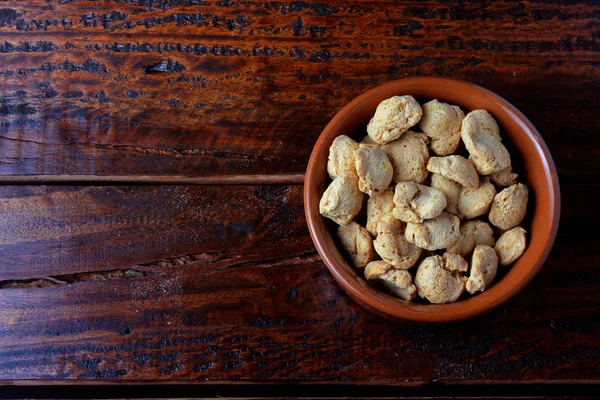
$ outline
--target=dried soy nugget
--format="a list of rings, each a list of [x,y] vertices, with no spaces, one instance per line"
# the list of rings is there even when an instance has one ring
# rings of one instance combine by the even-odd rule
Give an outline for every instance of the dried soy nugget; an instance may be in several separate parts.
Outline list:
[[[405,132],[420,120],[422,113],[421,105],[411,96],[395,96],[381,102],[378,106],[374,115],[367,127],[367,132],[370,138],[375,142],[379,144],[384,144],[397,139]]]
[[[407,241],[416,245],[417,247],[428,250],[437,250],[444,249],[450,246],[458,240],[460,233],[459,227],[460,221],[458,217],[443,211],[438,217],[432,219],[426,220],[422,223],[408,223],[405,232],[405,236]]]
[[[407,301],[409,301],[415,298],[417,290],[412,281],[412,276],[405,270],[400,270],[396,269],[390,264],[384,261],[373,261],[366,266],[364,273],[365,279],[382,288],[393,295]]]
[[[431,187],[441,191],[445,196],[447,201],[447,205],[445,211],[452,214],[457,215],[459,214],[458,205],[460,195],[463,189],[463,186],[457,182],[447,178],[442,175],[435,173],[433,173],[431,177]]]
[[[436,255],[424,259],[419,266],[416,274],[414,283],[417,289],[419,296],[428,300],[434,304],[442,304],[456,301],[461,295],[464,292],[467,278],[457,273],[458,269],[464,269],[464,265],[467,261],[457,262],[453,259],[449,260],[452,265],[447,265],[448,258]],[[459,264],[458,268],[455,264]]]
[[[463,188],[458,199],[458,209],[461,216],[467,219],[472,219],[485,214],[489,211],[493,200],[496,194],[496,190],[493,184],[486,180],[485,180],[476,188]]]
[[[427,168],[430,172],[439,174],[447,178],[457,182],[464,186],[475,188],[479,185],[479,176],[475,168],[471,162],[463,157],[458,155],[450,155],[452,156],[440,157],[431,157],[428,162]]]
[[[490,113],[485,110],[475,110],[467,114],[468,115],[462,120],[461,134],[462,139],[470,155],[470,160],[481,175],[489,175],[505,169],[511,165],[510,155],[506,147],[502,144],[499,127],[497,123]]]
[[[481,245],[494,246],[494,234],[492,229],[488,223],[482,221],[475,220],[471,221],[467,221],[460,226],[460,235],[457,241],[447,248],[447,251],[451,253],[455,253],[465,257],[469,256],[477,245]]]
[[[393,199],[395,206],[393,213],[394,217],[405,222],[415,222],[420,223],[427,219],[438,217],[446,207],[446,198],[442,192],[434,188],[429,187],[411,182],[401,182],[396,185],[395,192]]]
[[[329,150],[327,169],[329,176],[333,179],[345,172],[356,173],[354,151],[358,150],[359,144],[344,134],[335,138]]]
[[[338,226],[337,236],[342,247],[345,252],[350,258],[353,266],[359,269],[365,268],[367,264],[373,260],[375,254],[371,237],[367,231],[356,222],[350,222],[349,224]]]
[[[381,148],[386,154],[392,163],[393,169],[393,181],[397,182],[412,181],[418,183],[422,183],[428,176],[427,163],[429,159],[429,153],[427,145],[428,139],[425,134],[414,132],[409,130],[398,139],[381,146]]]
[[[376,251],[382,259],[392,265],[397,269],[408,269],[416,263],[421,254],[421,249],[407,241],[404,236],[404,232],[393,232],[391,233],[380,233],[374,241],[373,243]]]
[[[469,293],[474,294],[479,291],[482,292],[490,286],[495,278],[497,272],[498,262],[498,258],[494,248],[484,245],[479,245],[475,247],[472,258],[470,275],[466,283],[466,289]]]
[[[503,233],[498,240],[494,248],[498,256],[500,266],[506,266],[512,264],[523,254],[526,248],[526,231],[520,227],[515,227]]]
[[[422,106],[423,115],[419,122],[419,126],[426,135],[431,138],[431,143],[430,147],[433,152],[440,156],[446,156],[455,152],[461,139],[461,131],[462,121],[465,116],[460,108],[437,100],[432,100]]]
[[[373,146],[361,144],[358,149],[354,153],[356,172],[359,178],[359,190],[371,196],[375,196],[385,191],[391,182],[393,172],[391,163],[385,153],[380,149]]]
[[[516,184],[504,189],[495,196],[492,203],[489,215],[489,219],[492,224],[502,229],[507,230],[512,228],[520,224],[525,216],[528,202],[528,190],[526,186],[522,184]]]
[[[358,177],[353,173],[344,172],[336,178],[333,181],[325,191],[320,201],[320,213],[324,216],[334,221],[339,225],[344,225],[350,223],[358,213],[362,207],[363,193],[359,190],[358,183]]]
[[[369,198],[367,204],[367,219],[366,228],[372,237],[377,237],[378,234],[386,232],[389,233],[398,231],[403,228],[403,223],[393,216],[393,210],[395,206],[393,201],[394,191],[393,189],[389,189],[379,195]]]

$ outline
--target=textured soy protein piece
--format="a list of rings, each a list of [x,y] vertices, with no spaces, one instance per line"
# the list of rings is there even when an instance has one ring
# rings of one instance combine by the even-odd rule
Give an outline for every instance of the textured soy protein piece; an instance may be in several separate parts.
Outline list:
[[[426,135],[431,138],[431,143],[430,147],[433,152],[440,156],[444,156],[449,155],[455,152],[461,139],[461,131],[462,121],[465,116],[460,108],[437,100],[432,100],[422,106],[423,115],[419,122],[419,126]]]
[[[477,187],[479,184],[479,177],[475,168],[471,162],[463,157],[458,155],[450,155],[452,156],[440,157],[431,157],[428,162],[427,168],[430,172],[439,174],[447,178],[457,182],[466,187]]]
[[[379,195],[369,198],[367,205],[367,219],[366,228],[372,237],[376,237],[378,233],[385,232],[389,233],[398,231],[403,228],[403,223],[393,216],[393,210],[395,206],[393,201],[394,191],[395,190],[389,189]]]
[[[520,227],[515,227],[503,233],[498,240],[494,248],[498,256],[500,266],[506,266],[512,264],[522,255],[526,247],[526,231]]]
[[[463,141],[470,155],[469,159],[481,175],[489,175],[503,170],[511,165],[510,155],[508,151],[501,141],[500,131],[497,123],[490,113],[485,110],[474,110],[466,115],[462,122],[461,135]]]
[[[360,269],[365,268],[367,264],[373,260],[375,254],[371,237],[365,229],[355,222],[350,222],[349,224],[338,226],[337,236],[342,248],[349,257],[354,267]]]
[[[445,196],[447,201],[447,205],[445,211],[452,214],[459,215],[458,206],[459,197],[463,188],[463,186],[457,182],[447,178],[437,173],[433,173],[431,177],[431,187],[441,191]]]
[[[405,222],[423,222],[424,220],[434,218],[441,214],[446,206],[446,199],[443,193],[437,189],[418,184],[411,182],[401,182],[396,185],[393,201],[395,205],[393,212],[394,217]]]
[[[358,150],[359,146],[360,145],[346,135],[340,135],[334,140],[329,150],[327,169],[329,176],[333,179],[345,172],[356,173],[354,151]]]
[[[419,296],[428,300],[434,304],[441,304],[453,302],[457,300],[465,290],[465,286],[466,278],[455,271],[445,269],[445,262],[442,256],[435,255],[424,259],[418,267],[414,282]]]
[[[466,284],[466,289],[469,293],[474,294],[477,292],[482,292],[488,288],[492,284],[497,272],[498,262],[498,258],[494,248],[484,245],[479,245],[475,247],[472,258],[470,275]]]
[[[392,179],[393,172],[391,163],[388,158],[382,150],[373,146],[361,144],[358,149],[354,152],[356,171],[359,178],[359,190],[371,196],[375,196],[386,190]]]
[[[467,219],[472,219],[485,214],[489,211],[493,200],[496,194],[496,190],[493,184],[492,184],[487,181],[483,181],[477,188],[470,188],[466,187],[462,190],[458,200],[458,209],[461,216]]]
[[[429,152],[427,147],[428,139],[425,134],[414,132],[409,130],[398,139],[381,146],[381,148],[386,154],[392,163],[393,169],[393,181],[397,182],[410,181],[421,183],[426,179],[428,174],[427,167],[427,163],[429,159]]]
[[[375,142],[379,144],[384,144],[397,139],[405,132],[420,120],[422,113],[421,105],[411,96],[395,96],[381,102],[378,106],[374,115],[367,127],[367,132],[370,138]]]
[[[392,265],[384,261],[373,261],[366,266],[364,273],[365,279],[395,296],[408,301],[414,299],[416,295],[416,288],[412,282],[412,277],[408,271],[402,270],[394,269]]]
[[[382,259],[390,264],[397,269],[408,269],[416,263],[421,253],[421,249],[407,241],[404,236],[403,232],[394,232],[392,233],[380,233],[374,241],[373,243],[376,251]]]
[[[496,184],[501,187],[506,187],[511,186],[517,183],[518,175],[512,171],[512,167],[510,166],[506,168],[494,173],[490,175],[491,180]]]
[[[320,201],[320,213],[324,216],[334,221],[339,225],[344,225],[350,223],[358,213],[362,206],[363,194],[358,187],[358,177],[353,173],[343,173],[333,180],[333,181],[325,191]]]
[[[481,245],[494,246],[494,240],[493,231],[489,224],[482,221],[474,220],[472,221],[467,221],[460,226],[460,235],[458,240],[447,249],[448,252],[458,254],[464,257],[469,256],[477,245]]]
[[[416,245],[417,247],[428,250],[437,250],[444,249],[452,245],[459,238],[460,232],[459,228],[460,222],[459,218],[446,212],[442,212],[438,217],[424,221],[423,223],[408,223],[406,228],[405,235],[407,241]]]
[[[516,184],[504,189],[495,196],[492,203],[489,215],[489,219],[492,224],[502,229],[507,230],[512,228],[520,224],[525,216],[528,202],[528,190],[526,186],[522,184]]]

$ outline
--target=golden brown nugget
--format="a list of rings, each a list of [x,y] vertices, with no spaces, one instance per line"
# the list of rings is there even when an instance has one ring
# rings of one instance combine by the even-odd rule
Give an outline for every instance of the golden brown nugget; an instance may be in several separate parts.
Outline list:
[[[390,264],[397,269],[408,269],[416,263],[421,253],[421,249],[406,241],[403,232],[395,232],[391,233],[380,233],[374,241],[373,243],[376,251],[382,259]]]
[[[427,219],[434,218],[441,214],[446,206],[446,199],[443,193],[439,190],[411,182],[401,182],[396,185],[395,192],[393,199],[395,206],[393,213],[394,217],[405,222],[415,222],[420,223]]]
[[[428,174],[427,167],[427,162],[429,159],[429,153],[427,145],[428,139],[426,135],[422,133],[417,133],[409,130],[398,139],[381,146],[381,148],[386,154],[392,163],[393,169],[393,178],[394,182],[411,181],[421,183],[426,179]]]
[[[528,190],[526,186],[522,184],[516,184],[504,189],[495,196],[490,209],[489,219],[492,224],[502,229],[507,230],[512,228],[520,224],[525,216],[528,200]]]
[[[438,217],[432,219],[426,220],[422,223],[408,223],[405,232],[405,236],[407,241],[416,245],[417,247],[428,250],[438,250],[446,248],[452,245],[459,238],[460,232],[459,228],[460,222],[459,218],[446,212],[442,212]]]
[[[416,288],[413,284],[411,275],[405,270],[394,269],[392,265],[384,261],[373,261],[366,266],[364,273],[365,279],[395,296],[407,301],[414,299],[416,295]]]
[[[466,187],[477,187],[479,184],[479,176],[475,168],[471,162],[463,157],[458,155],[450,155],[452,156],[440,157],[431,157],[428,162],[427,167],[428,171],[439,174],[447,178],[455,181]]]
[[[460,108],[437,100],[432,100],[422,106],[423,115],[419,122],[419,126],[424,133],[432,139],[430,147],[433,152],[440,156],[444,156],[452,154],[457,148],[461,138],[461,131],[462,121],[465,116]]]
[[[447,271],[467,272],[468,268],[468,263],[461,255],[447,252],[445,252],[442,257],[443,259],[443,263],[444,269],[449,270]]]
[[[354,152],[356,171],[359,178],[359,190],[371,196],[375,196],[381,193],[387,189],[392,179],[393,172],[391,163],[388,158],[382,150],[373,146],[361,144],[358,149]]]
[[[363,194],[358,187],[358,177],[353,173],[344,172],[336,178],[333,181],[325,191],[320,201],[320,212],[323,216],[332,220],[339,225],[344,225],[350,223],[358,213],[362,206]]]
[[[466,187],[462,190],[458,200],[458,209],[461,216],[467,219],[472,219],[485,214],[489,211],[493,200],[496,194],[496,190],[493,184],[486,180],[485,180],[476,188],[468,188]]]
[[[394,191],[395,190],[389,189],[379,195],[369,198],[367,204],[367,219],[366,228],[372,237],[377,237],[378,233],[385,232],[392,233],[403,229],[403,222],[393,216],[393,210],[395,206],[393,201]]]
[[[517,183],[518,175],[512,172],[512,165],[506,168],[490,175],[491,180],[499,186],[502,187],[506,187],[511,186]]]
[[[384,144],[399,138],[405,132],[420,120],[422,113],[421,105],[411,96],[395,96],[381,102],[378,106],[374,115],[367,127],[367,132],[373,141],[379,144]]]
[[[442,192],[445,196],[447,201],[447,205],[445,211],[455,215],[459,215],[458,206],[458,202],[460,194],[463,188],[463,186],[457,182],[447,178],[442,175],[435,173],[433,173],[431,177],[431,187],[436,189]]]
[[[490,113],[485,110],[474,110],[466,115],[462,122],[461,135],[463,141],[470,155],[469,159],[481,175],[488,175],[503,170],[511,165],[511,161],[509,152],[501,142],[501,138],[499,128],[497,123]]]
[[[367,231],[356,222],[351,222],[346,225],[342,225],[338,227],[337,236],[344,251],[349,256],[354,267],[360,269],[364,268],[367,264],[373,260],[375,254],[371,237]]]
[[[329,175],[333,180],[342,173],[347,172],[356,173],[354,151],[359,149],[359,144],[344,134],[335,138],[329,150],[327,169]]]
[[[447,252],[458,254],[464,257],[469,256],[477,245],[481,245],[494,246],[494,240],[493,231],[489,224],[482,221],[475,220],[473,221],[467,221],[460,226],[460,235],[458,240],[453,244],[447,248]]]
[[[513,263],[522,255],[526,248],[526,231],[520,227],[515,227],[503,233],[498,240],[494,248],[498,256],[500,266],[506,266]]]
[[[453,302],[457,300],[465,290],[465,286],[466,278],[453,271],[445,270],[445,262],[442,256],[435,255],[424,259],[419,266],[414,281],[419,296],[428,300],[434,304],[441,304]]]
[[[482,292],[489,287],[495,278],[497,272],[498,262],[498,257],[493,247],[482,245],[477,245],[474,250],[471,263],[471,272],[466,284],[466,289],[469,293],[474,294],[479,291]]]

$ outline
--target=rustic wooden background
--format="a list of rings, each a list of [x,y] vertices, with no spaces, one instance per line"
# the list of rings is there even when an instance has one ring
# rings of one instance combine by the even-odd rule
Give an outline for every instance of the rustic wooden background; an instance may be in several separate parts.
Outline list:
[[[330,1],[322,3],[282,1],[124,0],[116,1],[34,0],[0,2],[0,289],[0,381],[5,383],[60,382],[76,379],[131,382],[357,382],[392,385],[538,383],[536,384],[600,383],[600,249],[598,198],[600,194],[600,4],[596,1]],[[556,245],[546,265],[532,283],[509,304],[486,315],[459,323],[432,325],[390,323],[361,309],[342,292],[318,257],[308,234],[302,206],[302,177],[313,143],[332,116],[355,96],[384,81],[417,75],[438,75],[468,80],[497,92],[521,109],[536,125],[551,150],[559,171],[563,198],[562,219]],[[229,179],[219,186],[216,176]]]

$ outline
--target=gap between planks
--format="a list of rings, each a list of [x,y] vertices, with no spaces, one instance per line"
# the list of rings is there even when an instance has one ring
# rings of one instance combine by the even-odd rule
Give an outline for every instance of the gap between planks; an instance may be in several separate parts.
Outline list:
[[[0,185],[70,185],[91,184],[99,186],[106,185],[224,185],[279,185],[283,184],[296,185],[303,185],[305,174],[287,174],[285,175],[240,175],[218,176],[202,176],[194,177],[190,176],[138,175],[16,175],[0,176]]]

